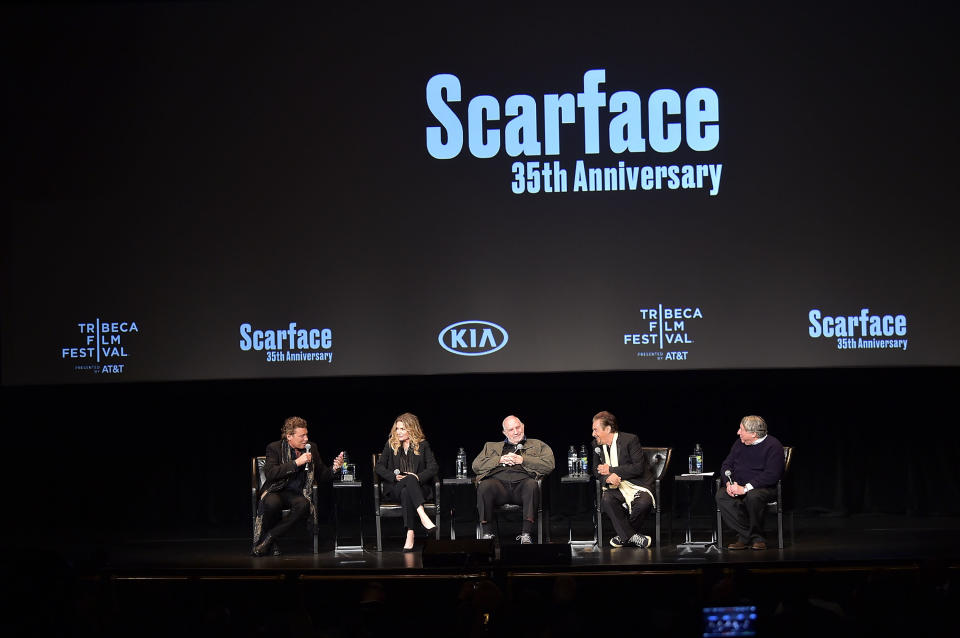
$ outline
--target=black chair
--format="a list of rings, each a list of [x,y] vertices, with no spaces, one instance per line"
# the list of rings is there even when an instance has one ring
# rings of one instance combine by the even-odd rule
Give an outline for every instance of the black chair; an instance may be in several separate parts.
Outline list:
[[[252,515],[251,523],[253,538],[253,543],[257,542],[255,526],[258,506],[258,495],[259,489],[266,480],[264,472],[265,456],[257,456],[252,458],[251,463],[251,493]],[[318,526],[314,526],[312,534],[313,550],[314,555],[318,553],[318,545],[319,533]],[[318,490],[315,483],[312,487],[312,494],[314,505],[318,504]],[[287,517],[291,511],[285,508],[282,512],[282,517]]]
[[[778,543],[779,550],[784,548],[783,535],[783,503],[782,484],[783,478],[776,483],[777,495],[775,500],[767,503],[767,512],[771,513],[775,512],[777,517]],[[717,540],[718,548],[723,548],[722,531],[722,522],[719,504],[716,509],[717,525]],[[784,446],[784,477],[791,466],[793,450],[793,446]],[[794,530],[793,517],[791,512],[791,543],[793,543],[793,536]],[[721,478],[716,479],[716,490],[719,491],[721,483]]]
[[[376,528],[377,551],[382,552],[382,540],[381,517],[403,517],[402,506],[398,503],[384,501],[381,477],[376,472],[376,466],[381,453],[372,454],[373,480],[373,492]],[[439,476],[432,478],[433,500],[424,503],[424,509],[428,511],[432,510],[436,516],[435,539],[440,540],[441,517],[440,512],[440,497],[442,481]]]
[[[661,515],[662,507],[661,488],[662,478],[666,473],[672,457],[672,447],[649,447],[643,446],[643,451],[646,461],[652,468],[655,479],[654,485],[655,515],[655,530],[656,546],[659,550],[661,543]],[[598,480],[596,484],[596,509],[595,513],[597,533],[596,539],[598,546],[602,546],[603,538],[602,490],[603,482]]]
[[[537,543],[542,545],[544,536],[544,524],[543,526],[545,508],[544,501],[544,479],[547,477],[541,477],[537,479],[538,492],[539,492],[537,515]],[[497,532],[499,537],[499,514],[507,512],[518,512],[522,515],[522,506],[518,504],[504,504],[495,507],[494,512],[497,522]],[[478,517],[476,529],[476,538],[480,540],[481,534],[481,525]],[[475,488],[479,488],[479,483],[475,476],[474,481]],[[549,541],[549,530],[548,532],[548,543]]]

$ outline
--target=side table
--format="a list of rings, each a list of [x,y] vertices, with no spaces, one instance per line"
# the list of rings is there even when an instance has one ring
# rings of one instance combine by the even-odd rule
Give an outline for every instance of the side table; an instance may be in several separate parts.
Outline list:
[[[574,540],[573,535],[572,514],[568,519],[568,544],[575,546],[591,546],[595,545],[599,546],[602,535],[602,524],[595,490],[590,490],[593,494],[592,502],[593,500],[592,516],[594,524],[594,535],[592,539],[580,539]],[[572,485],[585,486],[590,487],[594,481],[593,477],[587,473],[582,475],[568,475],[560,477],[561,490],[567,492],[571,491],[569,487],[563,487]]]
[[[456,492],[462,486],[473,486],[474,482],[474,477],[462,477],[444,478],[442,481],[442,487],[451,486],[451,491]],[[456,507],[457,499],[455,493],[451,493],[447,501],[449,505],[450,535],[451,540],[456,539],[455,523]]]
[[[362,509],[361,502],[361,489],[363,485],[362,481],[333,481],[334,495],[334,551],[363,551],[363,541]],[[349,536],[354,539],[359,535],[359,544],[341,544],[341,535],[340,522],[346,508],[346,501],[351,501],[355,506],[348,509],[355,510],[358,534]]]
[[[687,503],[684,542],[676,546],[677,552],[681,554],[691,553],[695,550],[705,550],[705,552],[719,551],[717,544],[716,529],[711,529],[711,540],[694,541],[691,516],[693,508],[694,495],[694,489],[705,490],[709,493],[714,480],[713,472],[697,474],[681,474],[674,477],[675,481],[673,493],[673,511],[675,516],[677,509],[677,493],[683,485],[687,496]],[[672,516],[671,521],[671,529],[673,520]]]

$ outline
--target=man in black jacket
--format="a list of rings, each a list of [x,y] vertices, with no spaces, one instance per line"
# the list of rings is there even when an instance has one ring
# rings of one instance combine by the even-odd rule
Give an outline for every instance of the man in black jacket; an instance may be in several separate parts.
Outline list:
[[[317,524],[317,511],[312,488],[315,483],[332,481],[332,472],[313,451],[315,447],[308,439],[307,421],[299,417],[289,417],[284,423],[282,430],[283,439],[267,444],[264,468],[265,481],[258,492],[258,510],[255,522],[255,540],[252,555],[263,556],[273,548],[274,555],[280,554],[275,540],[287,533],[292,527],[305,518],[311,531]],[[333,462],[333,470],[338,471],[343,462],[343,452]],[[282,512],[285,508],[291,511],[286,519],[282,519]]]
[[[655,478],[652,470],[647,463],[637,436],[620,430],[616,417],[609,412],[601,411],[593,417],[592,433],[599,446],[599,453],[595,450],[591,460],[594,477],[603,482],[601,509],[612,521],[616,534],[609,542],[614,547],[626,546],[644,548],[650,547],[651,537],[641,533],[642,523],[654,505],[654,496],[651,489]]]

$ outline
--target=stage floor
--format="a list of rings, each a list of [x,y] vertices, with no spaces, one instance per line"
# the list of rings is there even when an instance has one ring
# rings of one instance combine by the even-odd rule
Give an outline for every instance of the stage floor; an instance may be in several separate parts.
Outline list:
[[[567,572],[686,569],[699,566],[770,568],[806,568],[877,565],[933,562],[953,566],[960,565],[960,518],[946,517],[867,517],[797,520],[791,544],[789,531],[785,529],[785,548],[777,549],[774,535],[769,549],[732,551],[713,548],[682,551],[675,546],[682,541],[680,530],[674,530],[672,544],[665,528],[661,547],[649,549],[587,545],[569,545],[557,540],[558,530],[554,530],[553,551],[518,546],[512,536],[501,540],[493,566],[471,569],[482,573],[491,569],[523,571],[533,567],[554,573]],[[285,543],[282,557],[250,557],[248,538],[181,538],[168,536],[121,541],[98,548],[96,570],[118,577],[145,577],[155,573],[212,574],[240,576],[244,573],[299,572],[317,575],[324,572],[381,577],[436,571],[429,563],[425,568],[422,557],[425,540],[419,538],[415,553],[402,553],[400,537],[384,537],[384,551],[378,553],[368,537],[363,551],[334,551],[332,541],[321,539],[320,553],[314,555],[306,538]],[[569,561],[556,559],[559,544],[569,548]],[[701,532],[698,538],[707,539],[710,534]]]
[[[195,633],[228,636],[313,636],[330,638],[379,635],[398,618],[414,615],[430,625],[432,635],[464,637],[514,630],[525,636],[583,636],[595,627],[600,616],[607,632],[636,632],[640,622],[644,635],[702,636],[704,608],[732,605],[755,607],[766,636],[805,636],[938,635],[938,627],[952,619],[958,606],[960,518],[855,518],[797,521],[793,543],[782,549],[681,553],[672,544],[656,549],[576,547],[560,543],[543,546],[500,545],[500,558],[489,564],[425,564],[421,540],[416,553],[402,553],[397,535],[385,538],[386,551],[332,551],[332,543],[314,555],[307,540],[281,557],[251,558],[249,539],[241,536],[154,535],[93,542],[67,535],[54,539],[32,538],[22,551],[7,552],[2,560],[4,582],[14,586],[0,620],[4,635],[182,636]],[[566,530],[553,529],[555,539]]]

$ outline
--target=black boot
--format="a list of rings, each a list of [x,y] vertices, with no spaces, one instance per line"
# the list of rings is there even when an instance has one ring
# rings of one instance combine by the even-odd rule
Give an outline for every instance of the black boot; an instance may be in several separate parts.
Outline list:
[[[270,547],[274,542],[274,539],[270,533],[267,533],[258,544],[255,545],[252,551],[252,555],[258,557],[264,556],[269,551]]]
[[[279,544],[275,539],[272,546],[272,554],[274,557],[278,557],[282,555],[281,552],[281,548],[280,550]]]

